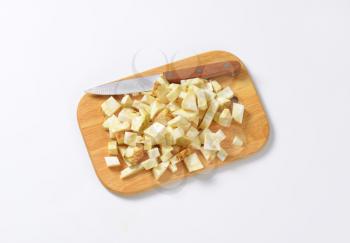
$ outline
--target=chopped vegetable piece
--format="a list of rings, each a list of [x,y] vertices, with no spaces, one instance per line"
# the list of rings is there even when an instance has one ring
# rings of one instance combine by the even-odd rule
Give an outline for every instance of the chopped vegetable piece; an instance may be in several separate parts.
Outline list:
[[[225,87],[225,88],[218,92],[217,95],[217,96],[222,98],[231,99],[234,95],[234,94],[232,90],[230,87]]]
[[[108,151],[110,155],[117,155],[118,150],[117,143],[115,140],[110,140],[108,143]]]
[[[199,137],[193,137],[195,138],[191,138],[191,142],[190,146],[195,149],[199,150],[201,147],[201,142]]]
[[[109,157],[104,157],[106,165],[108,166],[106,167],[116,167],[120,165],[120,162],[117,156],[107,156]]]
[[[186,136],[181,136],[183,137],[179,137],[176,141],[176,144],[182,147],[186,147],[187,146],[191,143],[191,139]]]
[[[131,122],[131,120],[138,116],[138,114],[134,109],[130,108],[124,108],[119,112],[118,116],[118,120],[121,122],[126,122],[124,121]]]
[[[172,173],[175,173],[177,171],[177,167],[176,164],[174,164],[170,163],[168,168],[169,168]]]
[[[125,157],[130,163],[130,164],[134,165],[140,162],[146,158],[145,152],[143,146],[139,145],[140,146],[133,147],[133,155],[130,157],[125,156]]]
[[[199,110],[206,110],[207,108],[207,101],[206,94],[204,90],[198,90],[196,93],[198,106]]]
[[[111,96],[106,101],[102,103],[101,107],[105,115],[109,117],[110,116],[114,114],[115,112],[119,110],[121,106],[119,102],[117,101]]]
[[[162,154],[162,156],[160,158],[162,162],[168,161],[172,156],[173,158],[173,156],[170,152],[168,153]]]
[[[166,96],[169,101],[170,102],[171,102],[175,101],[178,97],[181,91],[181,89],[180,85],[176,84],[172,84],[175,85],[171,87],[173,87],[171,90]]]
[[[177,109],[179,110],[175,110],[173,113],[174,116],[181,116],[188,120],[189,121],[196,121],[198,117],[198,113],[191,111],[186,111],[182,109]]]
[[[144,143],[144,138],[143,137],[138,135],[136,139],[136,143],[140,144]]]
[[[169,121],[168,124],[170,126],[175,128],[179,127],[184,129],[187,130],[191,125],[191,124],[188,120],[181,116],[176,116],[176,117]]]
[[[141,114],[146,116],[146,113],[148,116],[148,113],[149,115],[151,110],[150,105],[140,102],[139,102],[137,106],[137,108]]]
[[[171,146],[160,146],[161,150],[161,153],[164,154],[171,153],[171,152],[173,149],[173,147]]]
[[[156,101],[152,103],[150,107],[150,118],[153,119],[159,112],[165,108],[165,105],[161,103],[160,103],[157,101]]]
[[[180,127],[179,127],[175,129],[174,128],[171,134],[175,143],[177,143],[178,140],[184,136],[184,130]]]
[[[187,130],[186,136],[190,138],[194,138],[198,136],[199,134],[199,132],[195,127],[191,126],[188,131]]]
[[[221,129],[219,130],[215,133],[216,139],[220,142],[222,142],[226,137],[226,136],[222,130]]]
[[[232,117],[229,109],[224,109],[221,113],[219,117],[218,122],[219,124],[225,127],[229,127],[230,126],[232,121]]]
[[[202,129],[208,128],[210,126],[215,114],[217,111],[219,107],[219,105],[217,101],[213,100],[210,105],[206,113],[205,114],[203,119],[199,127]]]
[[[110,125],[116,122],[117,122],[117,118],[113,113],[113,115],[109,117],[104,121],[103,126],[105,129],[109,129]]]
[[[214,160],[216,155],[216,151],[208,150],[203,149],[205,148],[201,148],[200,150],[205,159],[210,162],[210,161]]]
[[[128,145],[133,146],[134,146],[135,148],[136,144],[137,133],[131,132],[125,132],[124,137],[124,143]]]
[[[146,117],[143,115],[139,116],[138,116],[134,118],[133,119],[131,125],[131,130],[135,131],[136,132],[140,132],[141,130],[144,126],[146,122]]]
[[[157,82],[158,83],[166,86],[170,84],[169,83],[163,75],[159,76],[157,80],[154,82]]]
[[[164,125],[167,125],[169,121],[174,117],[172,116],[167,108],[164,109],[158,113],[154,119],[153,118],[153,122],[158,122]]]
[[[184,96],[183,100],[181,104],[181,107],[185,110],[197,112],[198,110],[197,104],[196,101],[196,97],[195,95],[191,93],[187,93],[185,97]]]
[[[237,103],[233,103],[232,112],[232,116],[235,121],[241,124],[242,124],[244,112],[244,105]]]
[[[147,122],[149,120],[150,112],[150,106],[149,109],[145,109],[145,107],[141,106],[139,108],[139,113],[147,118]]]
[[[168,101],[167,97],[165,96],[169,93],[168,86],[167,84],[161,84],[157,82],[155,82],[153,89],[153,94],[156,98],[157,96],[156,100],[162,103],[167,103]]]
[[[211,82],[207,82],[204,86],[204,89],[209,92],[213,92],[214,90]]]
[[[217,152],[217,157],[222,161],[224,161],[227,157],[228,155],[226,151],[222,148]]]
[[[156,122],[149,127],[145,130],[144,129],[144,133],[150,136],[156,140],[157,140],[161,137],[165,130],[165,126],[163,124]]]
[[[163,145],[166,146],[170,146],[174,144],[175,142],[172,135],[174,129],[168,126],[167,128],[166,126],[166,129],[164,133],[164,138],[166,142],[167,143]]]
[[[121,122],[118,120],[117,119],[115,123],[114,121],[111,125],[110,123],[109,130],[110,134],[112,138],[114,137],[117,132],[119,132],[127,130],[130,128],[130,122],[126,121],[125,122]]]
[[[151,158],[146,160],[142,162],[141,161],[141,166],[146,170],[152,169],[153,168],[157,166],[158,164],[157,159],[153,158]]]
[[[229,99],[224,98],[220,97],[216,97],[218,98],[216,99],[218,102],[219,103],[219,107],[224,108],[225,106],[229,106],[230,103],[231,105],[231,100]]]
[[[154,148],[152,149],[147,151],[147,153],[150,159],[153,159],[159,157],[160,155],[158,148]]]
[[[148,104],[149,105],[151,105],[155,100],[156,99],[152,96],[148,94],[146,94],[142,97],[141,102]]]
[[[131,107],[133,103],[133,101],[131,97],[129,96],[131,95],[124,95],[122,99],[121,98],[121,103],[123,107]]]
[[[144,150],[150,150],[152,147],[154,143],[153,144],[153,140],[152,137],[145,135],[144,138]]]
[[[143,167],[139,164],[137,165],[127,167],[121,171],[120,175],[120,179],[121,177],[122,179],[130,176],[135,174],[143,169]]]
[[[210,130],[206,128],[207,129],[202,130],[199,135],[199,137],[202,145],[203,143],[204,145],[204,140],[206,132],[207,133],[211,133],[211,131]]]
[[[152,171],[155,178],[156,179],[158,180],[164,173],[169,165],[169,161],[165,162],[162,162],[155,167],[154,167]]]
[[[188,87],[188,88],[187,92],[190,93],[194,94],[195,98],[197,96],[195,94],[201,89],[196,86],[192,84]]]
[[[205,82],[207,82],[207,80],[200,78],[195,78],[191,79],[188,79],[188,83],[191,85],[194,85],[200,87],[203,85],[204,85]]]
[[[233,140],[232,144],[236,146],[242,146],[244,144],[242,139],[240,137],[236,136],[233,138]]]
[[[222,89],[222,87],[217,81],[213,80],[212,79],[211,84],[212,86],[214,91],[217,93]]]
[[[135,152],[135,148],[134,150],[135,147],[128,146],[125,151],[124,155],[125,157],[129,157],[129,158],[133,156]]]
[[[188,148],[185,149],[179,152],[170,159],[170,162],[174,164],[175,164],[183,160],[184,160],[184,158],[191,154],[191,150]]]
[[[183,91],[181,91],[179,95],[179,98],[183,99],[187,96],[187,92]]]
[[[220,142],[217,138],[215,134],[210,132],[211,133],[206,133],[204,139],[204,148],[205,150],[209,150],[218,151],[220,148]]]
[[[184,159],[184,164],[185,162],[186,167],[190,173],[191,172],[196,171],[201,169],[204,168],[204,167],[200,160],[199,159],[197,154],[195,152]]]

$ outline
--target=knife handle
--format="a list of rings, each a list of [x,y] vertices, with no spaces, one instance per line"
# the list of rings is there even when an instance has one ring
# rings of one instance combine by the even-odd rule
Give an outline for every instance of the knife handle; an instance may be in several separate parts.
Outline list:
[[[202,65],[195,67],[181,69],[169,71],[163,73],[164,77],[170,82],[179,82],[180,80],[194,78],[203,78],[207,79],[223,75],[230,75],[234,77],[240,73],[241,67],[240,63],[237,61],[229,61],[225,62],[221,62],[209,64]]]

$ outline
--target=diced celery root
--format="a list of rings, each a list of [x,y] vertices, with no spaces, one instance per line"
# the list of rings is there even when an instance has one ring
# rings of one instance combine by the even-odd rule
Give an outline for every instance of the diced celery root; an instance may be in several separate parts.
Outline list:
[[[120,102],[111,96],[101,104],[101,109],[106,117],[102,125],[109,133],[108,152],[109,156],[103,157],[107,167],[118,167],[125,163],[127,167],[120,171],[120,177],[123,179],[138,173],[143,170],[152,170],[153,175],[156,180],[160,179],[168,168],[173,174],[178,171],[178,163],[183,163],[190,173],[204,168],[204,165],[197,155],[199,151],[207,162],[218,160],[225,161],[229,155],[221,146],[226,137],[225,133],[221,129],[210,130],[213,122],[223,127],[230,127],[233,120],[239,124],[243,123],[244,105],[237,103],[232,103],[231,99],[235,95],[231,87],[222,87],[219,81],[196,78],[181,80],[180,84],[168,82],[163,76],[156,80],[152,90],[135,94],[127,94],[123,96]],[[243,140],[236,135],[231,142],[235,146],[243,146]],[[119,161],[118,156],[124,160]]]

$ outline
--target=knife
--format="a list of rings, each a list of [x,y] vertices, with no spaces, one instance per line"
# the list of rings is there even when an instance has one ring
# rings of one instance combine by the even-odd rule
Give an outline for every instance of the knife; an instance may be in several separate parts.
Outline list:
[[[202,65],[194,67],[180,69],[164,72],[164,73],[145,77],[139,76],[135,78],[128,79],[115,81],[105,84],[94,87],[85,91],[87,93],[97,95],[116,95],[141,92],[151,90],[155,82],[161,75],[170,82],[175,83],[179,83],[182,79],[199,78],[203,78],[207,79],[224,75],[230,75],[233,77],[237,76],[240,73],[241,67],[240,63],[237,61],[228,61],[224,62],[220,62],[209,64]]]

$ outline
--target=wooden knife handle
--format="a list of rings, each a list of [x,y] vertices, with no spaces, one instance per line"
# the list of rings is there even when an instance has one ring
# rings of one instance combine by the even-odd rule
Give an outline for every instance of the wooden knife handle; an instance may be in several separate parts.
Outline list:
[[[203,78],[207,79],[223,75],[227,75],[236,76],[240,73],[241,67],[240,63],[237,61],[229,61],[225,62],[221,62],[209,64],[202,65],[195,67],[181,69],[169,71],[163,73],[164,77],[170,82],[179,82],[180,80],[194,78]]]

